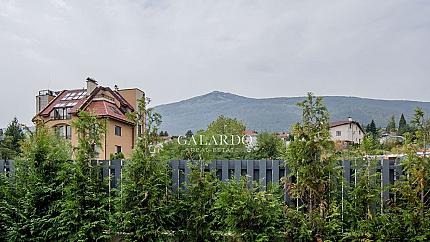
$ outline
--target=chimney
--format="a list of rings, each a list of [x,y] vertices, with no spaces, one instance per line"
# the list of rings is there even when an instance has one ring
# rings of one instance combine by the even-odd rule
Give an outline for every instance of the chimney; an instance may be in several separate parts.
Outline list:
[[[38,92],[40,93],[36,96],[36,114],[37,114],[45,108],[57,95],[56,93],[50,90],[42,90]]]
[[[87,87],[87,91],[88,95],[92,93],[95,90],[98,85],[97,86],[97,81],[89,77],[86,79]]]
[[[354,120],[350,117],[348,117],[348,121],[351,122]]]

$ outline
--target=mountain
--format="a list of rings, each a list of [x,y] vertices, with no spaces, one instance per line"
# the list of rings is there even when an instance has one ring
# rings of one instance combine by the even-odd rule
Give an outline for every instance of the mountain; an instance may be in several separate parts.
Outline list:
[[[156,106],[155,110],[162,115],[162,121],[161,130],[165,130],[172,135],[182,135],[188,130],[196,131],[200,129],[204,129],[219,116],[222,115],[240,120],[246,124],[247,129],[261,131],[288,131],[293,123],[301,121],[301,110],[297,107],[297,103],[303,101],[305,97],[292,97],[264,98],[258,99],[245,97],[229,93],[215,91],[210,93],[178,102]],[[413,115],[416,107],[422,107],[428,115],[430,112],[430,102],[423,102],[399,100],[380,100],[354,97],[336,96],[326,96],[323,101],[330,113],[332,121],[340,120],[344,120],[350,117],[364,125],[368,124],[373,118],[377,126],[385,127],[388,120],[391,115],[395,115],[397,122],[403,112],[408,122]]]

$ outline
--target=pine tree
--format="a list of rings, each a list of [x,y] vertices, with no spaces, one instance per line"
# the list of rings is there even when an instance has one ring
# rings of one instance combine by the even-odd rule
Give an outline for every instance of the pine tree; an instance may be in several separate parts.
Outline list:
[[[373,138],[376,138],[378,135],[378,133],[374,120],[372,120],[371,123],[366,126],[366,133],[372,135]]]
[[[389,120],[386,128],[386,132],[390,133],[392,132],[396,132],[396,126],[395,117],[393,114]]]
[[[5,159],[3,160],[11,159],[17,156],[21,151],[20,146],[20,142],[23,141],[25,136],[23,130],[23,125],[19,123],[18,119],[15,117],[11,123],[8,126],[3,135],[3,140],[0,141],[0,158]]]
[[[193,136],[193,132],[190,130],[188,130],[185,135],[187,139],[188,138],[191,138]]]
[[[402,135],[408,131],[408,125],[403,113],[402,112],[401,117],[399,121],[398,130],[398,134],[401,135]]]

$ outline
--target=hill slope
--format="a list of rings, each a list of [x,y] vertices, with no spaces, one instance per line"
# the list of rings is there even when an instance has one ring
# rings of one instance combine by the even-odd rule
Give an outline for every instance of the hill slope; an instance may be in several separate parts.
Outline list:
[[[304,97],[287,97],[258,99],[245,97],[223,92],[215,91],[208,94],[169,104],[162,105],[155,107],[155,110],[161,114],[163,122],[160,129],[168,131],[172,135],[179,135],[183,134],[188,130],[194,131],[206,128],[208,124],[221,115],[239,119],[245,123],[248,129],[260,131],[262,130],[271,131],[286,131],[290,129],[291,125],[301,120],[301,110],[295,105],[304,99]],[[367,125],[373,118],[378,126],[385,127],[388,119],[391,115],[395,115],[397,120],[403,112],[408,121],[413,114],[416,107],[422,107],[426,113],[430,113],[430,102],[423,102],[396,100],[379,100],[353,97],[335,96],[324,97],[324,103],[326,104],[331,115],[331,120],[343,120],[350,116],[361,123]]]

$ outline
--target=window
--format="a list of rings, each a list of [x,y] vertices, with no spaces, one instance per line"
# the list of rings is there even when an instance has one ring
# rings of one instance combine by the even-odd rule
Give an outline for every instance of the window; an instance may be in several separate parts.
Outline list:
[[[336,131],[336,136],[341,136],[341,131]]]
[[[58,126],[54,126],[55,133],[60,137],[66,138],[67,139],[71,139],[71,126],[69,125],[56,125]]]
[[[65,138],[67,139],[71,139],[71,126],[70,125],[66,125],[65,127],[66,133]]]
[[[122,147],[117,145],[115,146],[116,148],[116,154],[122,153]]]
[[[69,113],[70,109],[71,108],[65,108],[57,107],[56,109],[55,107],[51,113],[50,117],[53,119],[58,120],[70,119],[71,118],[71,114]]]
[[[92,144],[91,146],[93,153],[94,151],[94,155],[95,157],[93,158],[98,158],[100,156],[102,149],[98,146],[96,144]]]
[[[115,135],[117,136],[121,136],[122,135],[122,131],[120,126],[115,126]]]

